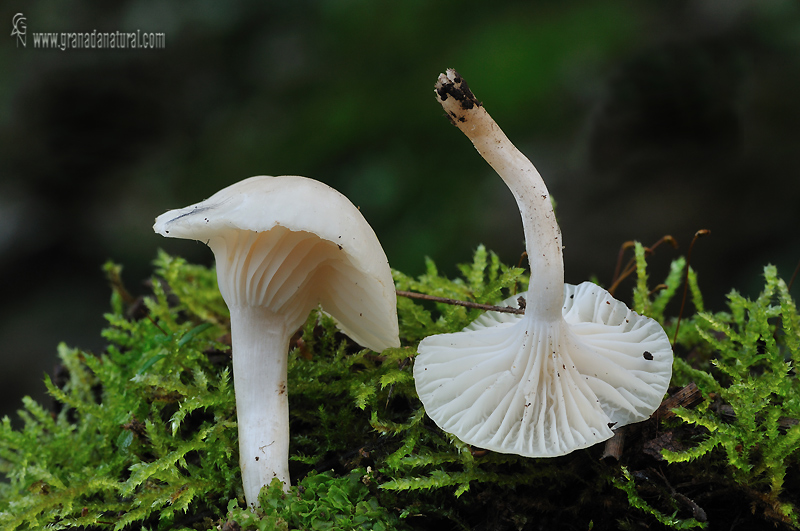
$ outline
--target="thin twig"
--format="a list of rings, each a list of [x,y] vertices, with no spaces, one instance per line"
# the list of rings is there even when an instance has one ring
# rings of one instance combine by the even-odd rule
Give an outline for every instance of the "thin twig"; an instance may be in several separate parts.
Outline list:
[[[626,266],[624,270],[616,279],[607,290],[612,296],[620,283],[636,270],[636,266],[635,259],[631,258]],[[646,255],[649,255],[649,249],[646,248],[645,251]]]
[[[663,473],[659,470],[651,468],[649,469],[661,477],[673,497],[674,498],[680,501],[690,509],[694,518],[700,522],[707,522],[707,514],[698,504],[683,494],[674,489]]]
[[[694,245],[698,238],[705,235],[710,234],[710,230],[702,229],[697,231],[694,236],[687,252],[684,280],[684,287],[681,305],[676,324],[676,327],[672,343],[673,347],[676,344],[678,333],[687,296],[688,288],[688,282],[691,254]]]
[[[607,290],[612,296],[621,282],[631,274],[636,271],[636,264],[635,257],[630,259],[621,274],[620,271],[621,263],[625,250],[635,246],[635,242],[629,241],[622,244],[620,249],[611,286]],[[656,248],[664,242],[668,243],[677,249],[678,245],[676,240],[670,235],[665,235],[651,246],[644,248],[646,257],[653,254]]]
[[[789,283],[787,287],[787,291],[790,291],[793,284],[800,270],[800,261],[798,261],[798,263],[793,273]]]
[[[523,251],[521,254],[517,264],[517,268],[522,268],[523,260],[527,258],[528,254],[527,251]],[[517,293],[517,287],[518,282],[519,281],[515,280],[513,288],[513,292],[512,295],[516,295]]]
[[[691,382],[684,387],[680,389],[664,400],[663,400],[658,409],[651,415],[660,420],[666,419],[676,416],[672,410],[678,407],[682,407],[690,409],[703,401],[702,393],[694,382]]]
[[[619,461],[623,451],[625,439],[625,433],[627,426],[622,426],[616,430],[611,438],[607,440],[604,447],[604,451],[600,459],[603,460],[610,458],[615,461]]]
[[[155,319],[149,315],[147,315],[148,320],[152,321],[151,322],[163,335],[168,336],[169,334],[160,326],[158,324]]]
[[[649,297],[657,293],[658,292],[669,288],[670,287],[666,284],[657,284],[649,293]]]
[[[393,393],[394,383],[392,383],[389,388],[386,401],[384,408],[385,410],[388,409],[388,406]],[[408,357],[402,360],[398,365],[399,370],[403,370],[412,358]]]
[[[622,261],[625,251],[629,248],[634,247],[635,242],[631,240],[632,241],[627,241],[622,244],[619,250],[616,264],[614,272],[612,279],[612,285],[616,285],[621,273],[621,269]]]
[[[504,307],[477,303],[468,301],[464,301],[419,293],[401,290],[396,290],[397,295],[405,297],[426,300],[448,304],[461,306],[473,309],[480,309],[489,311],[493,311],[505,313],[519,314],[520,315],[524,314],[524,309],[509,307]]]

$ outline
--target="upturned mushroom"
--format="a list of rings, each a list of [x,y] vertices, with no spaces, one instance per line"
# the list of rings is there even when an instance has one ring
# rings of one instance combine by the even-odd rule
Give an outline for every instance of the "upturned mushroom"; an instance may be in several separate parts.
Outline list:
[[[277,476],[288,490],[289,416],[287,390],[287,357],[291,336],[305,321],[311,310],[319,305],[335,319],[340,329],[361,345],[378,352],[399,345],[394,285],[388,262],[377,237],[358,209],[343,195],[321,182],[298,176],[256,176],[233,184],[198,204],[164,213],[156,219],[154,230],[163,236],[199,240],[207,244],[215,255],[219,288],[230,311],[234,385],[238,421],[240,461],[246,503],[255,507],[260,489]]]
[[[465,442],[489,450],[532,457],[560,456],[611,438],[614,428],[647,419],[661,402],[671,377],[672,350],[665,332],[656,321],[633,312],[600,287],[588,282],[575,286],[564,283],[562,240],[547,188],[534,166],[509,140],[477,100],[458,73],[451,69],[439,77],[434,93],[452,121],[467,137],[512,191],[521,212],[531,273],[524,316],[489,311],[459,333],[429,336],[420,343],[414,367],[415,386],[428,414],[439,426]],[[515,306],[515,297],[505,302]]]

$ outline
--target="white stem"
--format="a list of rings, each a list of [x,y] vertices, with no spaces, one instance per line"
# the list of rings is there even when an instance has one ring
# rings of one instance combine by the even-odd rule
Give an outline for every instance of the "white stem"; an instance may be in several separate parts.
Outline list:
[[[513,193],[521,213],[531,274],[526,310],[526,315],[551,321],[561,318],[564,278],[561,233],[557,223],[548,191],[541,176],[531,162],[514,146],[472,93],[465,82],[455,70],[449,68],[446,73],[440,75],[435,88],[437,98],[451,120],[471,141],[481,155],[501,177]]]
[[[284,318],[264,308],[254,307],[232,306],[230,310],[233,359],[233,368],[239,438],[240,464],[246,501],[249,507],[258,506],[258,494],[262,486],[267,485],[277,476],[284,484],[284,489],[288,490],[290,483],[288,467],[289,441],[289,417],[287,387],[287,362],[289,342],[293,331],[288,329]]]

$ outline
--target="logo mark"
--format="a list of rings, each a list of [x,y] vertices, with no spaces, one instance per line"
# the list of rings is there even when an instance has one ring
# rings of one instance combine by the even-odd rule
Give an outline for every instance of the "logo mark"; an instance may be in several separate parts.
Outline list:
[[[12,30],[11,35],[12,37],[17,36],[17,48],[21,42],[24,49],[26,46],[26,17],[22,13],[18,13],[13,16],[12,22]]]

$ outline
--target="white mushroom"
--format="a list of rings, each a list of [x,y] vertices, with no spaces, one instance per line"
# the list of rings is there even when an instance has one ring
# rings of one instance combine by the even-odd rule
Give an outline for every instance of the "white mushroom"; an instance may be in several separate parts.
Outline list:
[[[318,305],[335,318],[340,329],[359,344],[376,351],[399,346],[394,285],[388,262],[376,235],[356,207],[346,197],[325,184],[299,176],[256,176],[231,185],[198,204],[165,213],[157,218],[153,229],[163,236],[199,240],[209,245],[215,255],[219,288],[231,315],[234,384],[239,432],[240,462],[246,501],[255,507],[259,490],[277,476],[289,488],[288,454],[289,448],[289,424],[287,386],[287,355],[291,336],[304,323],[310,311]]]
[[[602,288],[588,282],[575,286],[564,283],[561,235],[545,184],[534,166],[507,138],[454,70],[448,70],[436,83],[436,96],[454,124],[468,136],[484,159],[496,170],[514,194],[522,216],[531,273],[524,316],[487,312],[462,332],[427,337],[420,343],[414,367],[415,386],[428,414],[440,427],[472,445],[499,452],[534,457],[559,456],[612,437],[612,428],[646,419],[659,406],[671,378],[672,352],[668,338],[658,322],[633,312]],[[516,296],[505,303],[515,305]]]

